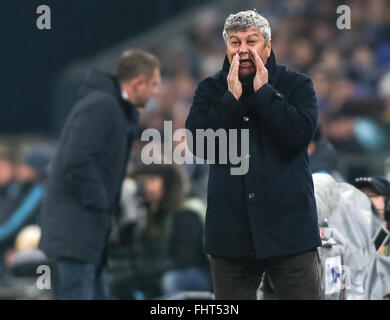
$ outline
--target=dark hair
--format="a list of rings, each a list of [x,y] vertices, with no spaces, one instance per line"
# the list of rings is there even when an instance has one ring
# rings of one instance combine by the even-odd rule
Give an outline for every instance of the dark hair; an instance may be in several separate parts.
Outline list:
[[[354,186],[359,189],[368,188],[372,190],[375,194],[382,195],[387,197],[390,196],[390,183],[385,177],[379,176],[374,176],[372,177],[359,177],[354,179],[353,184]]]
[[[375,176],[373,177],[359,177],[355,179],[353,183],[355,187],[359,189],[368,188],[373,192],[378,195],[385,196],[385,213],[384,213],[386,221],[390,221],[390,183],[385,177],[379,176]]]
[[[176,210],[181,206],[183,201],[187,195],[189,191],[189,185],[188,176],[177,165],[173,164],[156,164],[146,165],[142,164],[142,165],[132,171],[128,176],[134,179],[141,175],[156,175],[162,177],[164,186],[164,194],[160,204],[160,211],[164,213],[168,212],[172,212]]]
[[[130,80],[141,75],[145,75],[147,79],[151,78],[155,69],[160,67],[160,63],[157,57],[152,54],[142,50],[135,49],[133,50],[128,50],[123,53],[118,65],[117,72],[117,77],[120,82]]]

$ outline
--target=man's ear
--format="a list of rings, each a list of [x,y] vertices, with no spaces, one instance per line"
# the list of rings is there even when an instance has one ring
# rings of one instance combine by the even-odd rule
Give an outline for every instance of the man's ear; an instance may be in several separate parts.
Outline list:
[[[315,144],[312,140],[308,145],[308,147],[307,151],[309,156],[310,156],[315,152],[316,148],[316,142]]]
[[[137,88],[142,85],[146,82],[146,79],[144,75],[140,75],[133,79],[132,80],[131,82],[134,87]]]
[[[271,53],[271,40],[268,41],[266,47],[267,45],[267,53],[268,57],[266,58],[269,58]]]

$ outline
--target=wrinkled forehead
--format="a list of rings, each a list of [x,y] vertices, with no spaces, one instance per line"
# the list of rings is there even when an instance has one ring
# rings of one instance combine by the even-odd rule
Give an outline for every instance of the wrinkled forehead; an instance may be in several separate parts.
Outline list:
[[[227,39],[229,39],[233,37],[242,38],[246,38],[250,36],[258,37],[262,39],[263,37],[263,36],[259,28],[253,27],[248,27],[250,28],[243,29],[239,29],[231,30],[228,34]]]

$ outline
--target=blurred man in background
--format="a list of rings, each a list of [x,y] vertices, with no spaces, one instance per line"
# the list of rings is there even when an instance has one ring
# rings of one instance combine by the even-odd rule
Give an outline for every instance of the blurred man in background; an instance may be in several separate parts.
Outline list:
[[[157,93],[160,80],[160,63],[154,55],[140,50],[130,50],[123,53],[118,65],[116,77],[93,70],[88,76],[79,101],[72,110],[63,129],[58,149],[58,153],[53,165],[46,197],[41,213],[42,236],[39,247],[51,258],[57,261],[57,277],[55,289],[57,299],[105,299],[102,271],[105,262],[107,242],[111,227],[112,214],[116,212],[122,181],[125,175],[130,151],[136,133],[139,113],[137,108],[142,108],[153,95]]]
[[[230,175],[230,165],[218,164],[210,166],[206,226],[206,251],[212,255],[211,264],[216,299],[254,299],[265,269],[275,286],[277,296],[281,299],[321,299],[321,277],[317,249],[321,245],[313,187],[307,151],[307,147],[317,128],[318,108],[312,82],[307,76],[277,65],[271,47],[271,32],[268,20],[251,10],[230,15],[226,20],[223,35],[226,42],[227,52],[222,71],[200,82],[185,126],[195,135],[197,129],[249,129],[249,152],[246,156],[249,162],[249,172],[244,175]]]

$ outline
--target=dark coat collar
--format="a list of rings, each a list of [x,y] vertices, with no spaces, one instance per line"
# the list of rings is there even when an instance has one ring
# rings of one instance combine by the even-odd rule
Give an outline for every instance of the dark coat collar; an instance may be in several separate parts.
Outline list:
[[[128,120],[134,120],[138,119],[139,113],[135,106],[128,101],[123,99],[121,90],[119,86],[119,82],[115,76],[101,71],[96,69],[92,69],[87,72],[80,94],[83,96],[87,94],[92,91],[103,91],[108,93],[112,95],[117,99],[121,106]]]
[[[268,71],[269,82],[271,83],[275,80],[277,71],[277,66],[275,56],[273,51],[271,48],[271,52],[270,56],[267,61],[266,65],[265,65]],[[227,73],[229,73],[230,68],[230,64],[226,55],[225,57],[222,70]]]

